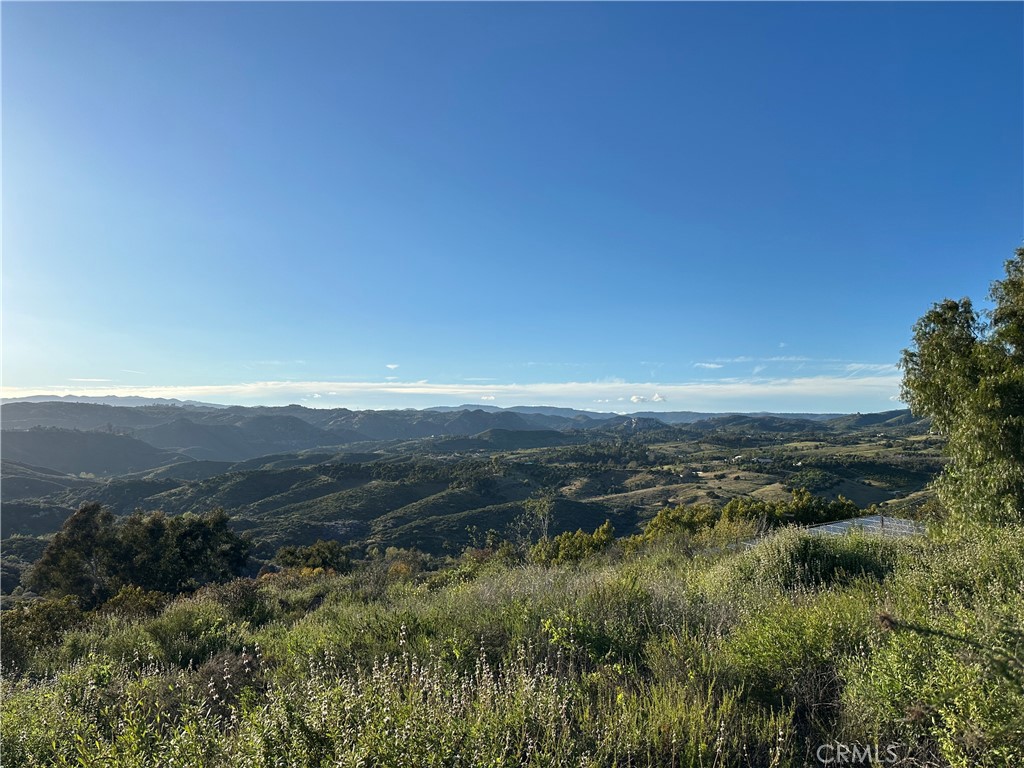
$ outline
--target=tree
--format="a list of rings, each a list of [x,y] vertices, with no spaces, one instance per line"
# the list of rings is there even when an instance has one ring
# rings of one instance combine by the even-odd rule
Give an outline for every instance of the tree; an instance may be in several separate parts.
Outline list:
[[[540,540],[545,541],[549,538],[549,534],[553,513],[554,503],[553,496],[549,493],[545,493],[527,499],[524,503],[525,517],[528,525],[537,532]]]
[[[607,520],[590,535],[579,528],[575,533],[566,531],[551,539],[545,538],[538,542],[530,551],[530,559],[537,563],[547,564],[577,562],[593,554],[607,550],[615,541],[614,526]]]
[[[118,586],[118,538],[113,514],[95,502],[83,506],[69,517],[47,547],[27,578],[30,587],[42,593],[66,595],[78,597],[83,607],[90,608],[102,602],[117,591]]]
[[[225,581],[242,573],[248,560],[249,543],[231,531],[228,525],[229,518],[223,510],[218,509],[200,516],[188,513],[178,516],[168,516],[161,512],[143,514],[138,512],[126,518],[119,532],[122,549],[121,574],[125,583],[135,584],[145,589],[173,593],[192,591],[205,584]]]
[[[286,546],[279,549],[275,558],[278,564],[284,567],[311,568],[319,568],[330,569],[341,573],[345,573],[351,570],[351,563],[347,548],[336,540],[325,540],[319,539],[309,546]]]
[[[128,584],[147,590],[174,593],[189,592],[209,583],[226,581],[242,573],[248,561],[249,542],[230,530],[226,513],[218,510],[199,516],[191,514],[169,517],[160,512],[132,514],[119,525],[112,513],[91,502],[72,514],[47,547],[27,578],[29,586],[43,593],[78,596],[84,608],[92,608],[102,603]]]
[[[710,504],[694,504],[663,508],[647,524],[644,530],[643,537],[649,540],[653,540],[681,532],[692,534],[715,525],[721,516],[721,512]]]
[[[993,283],[989,298],[995,304],[992,310],[978,313],[969,299],[945,300],[934,305],[914,326],[913,346],[903,351],[901,363],[904,373],[902,396],[916,415],[931,417],[934,429],[948,439],[947,450],[950,461],[935,483],[936,495],[953,518],[987,523],[1020,522],[1024,517],[1024,248],[1018,248],[1014,257],[1005,263],[1006,278]]]
[[[180,592],[192,591],[206,584],[228,581],[244,572],[249,557],[250,543],[229,529],[229,516],[221,508],[201,515],[188,513],[168,518],[164,550],[164,560],[175,586],[173,591]]]

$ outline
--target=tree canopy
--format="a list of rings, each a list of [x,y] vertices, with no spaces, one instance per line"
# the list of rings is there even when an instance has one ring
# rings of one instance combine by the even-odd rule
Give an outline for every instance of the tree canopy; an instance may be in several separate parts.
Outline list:
[[[1006,277],[993,283],[989,297],[994,307],[978,312],[968,297],[958,300],[946,299],[934,305],[914,326],[913,346],[903,351],[901,365],[904,371],[902,396],[916,414],[931,417],[935,430],[947,438],[949,462],[934,486],[941,502],[954,518],[991,523],[1018,522],[1024,519],[1024,248],[1018,248],[1014,257],[1005,263]]]
[[[70,516],[45,550],[29,576],[30,585],[42,593],[76,596],[86,608],[96,606],[114,595],[123,586],[134,585],[146,590],[173,593],[190,592],[205,584],[227,580],[242,573],[248,561],[249,543],[229,529],[227,514],[219,510],[200,516],[188,513],[178,516],[167,516],[160,512],[146,514],[136,513],[119,522],[112,513],[95,503],[85,505]]]

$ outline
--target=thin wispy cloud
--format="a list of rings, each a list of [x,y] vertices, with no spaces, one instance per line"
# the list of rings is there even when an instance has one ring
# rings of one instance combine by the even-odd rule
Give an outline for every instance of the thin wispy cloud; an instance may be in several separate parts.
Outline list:
[[[393,364],[387,364],[384,366],[390,370],[394,370],[398,369],[401,365],[392,363]]]
[[[867,372],[879,372],[877,373],[888,372],[894,373],[899,370],[899,366],[893,363],[850,363],[845,366],[845,370],[852,373]]]
[[[545,361],[527,361],[527,362],[516,364],[510,364],[510,367],[521,367],[534,368],[541,367],[564,368],[579,368],[584,367],[582,363],[561,361],[557,362]]]
[[[73,382],[92,383],[100,383],[111,382],[115,381],[114,379],[106,378],[69,378],[68,380]]]
[[[778,355],[758,357],[741,355],[742,356],[714,358],[714,363],[731,364],[757,362],[761,363],[766,362],[814,362],[814,359],[806,356],[788,355]],[[816,362],[836,362],[829,360],[820,360]]]
[[[583,407],[594,402],[671,403],[675,408],[689,410],[886,410],[891,397],[898,395],[901,378],[895,371],[865,369],[832,375],[776,377],[735,377],[671,383],[630,382],[621,380],[515,383],[400,381],[262,381],[212,385],[144,386],[119,385],[102,382],[82,382],[83,386],[39,388],[3,388],[3,398],[15,398],[41,394],[56,395],[74,394],[94,396],[125,395],[187,399],[239,404],[285,404],[326,392],[331,393],[331,405],[374,408],[427,407],[445,402],[455,404],[492,397],[507,405],[534,405],[538,403]]]
[[[723,365],[719,363],[700,362],[694,364],[694,367],[704,369],[719,369],[723,367]]]

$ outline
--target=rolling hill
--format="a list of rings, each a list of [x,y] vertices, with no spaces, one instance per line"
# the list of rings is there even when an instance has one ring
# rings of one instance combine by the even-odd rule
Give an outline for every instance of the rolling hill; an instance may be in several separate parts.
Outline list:
[[[904,411],[820,420],[772,414],[734,414],[672,425],[648,416],[618,415],[596,420],[583,413],[532,413],[508,410],[353,411],[342,409],[143,406],[138,408],[59,402],[4,404],[4,423],[31,424],[35,420],[137,425],[89,431],[43,428],[3,431],[4,536],[50,534],[81,504],[95,500],[121,516],[139,510],[177,514],[225,508],[236,528],[252,535],[258,556],[269,559],[278,547],[329,538],[360,547],[416,547],[435,554],[457,550],[470,540],[469,528],[501,531],[521,517],[525,499],[544,493],[554,500],[553,531],[594,528],[609,518],[620,533],[629,533],[666,505],[700,503],[721,504],[736,496],[788,497],[790,489],[804,487],[831,498],[840,493],[862,503],[898,504],[903,498],[917,497],[941,466],[938,441]]]
[[[110,476],[154,468],[188,460],[185,455],[157,448],[145,442],[127,436],[98,431],[86,432],[55,428],[37,428],[26,430],[4,430],[2,437],[2,459],[59,471],[63,473]]]

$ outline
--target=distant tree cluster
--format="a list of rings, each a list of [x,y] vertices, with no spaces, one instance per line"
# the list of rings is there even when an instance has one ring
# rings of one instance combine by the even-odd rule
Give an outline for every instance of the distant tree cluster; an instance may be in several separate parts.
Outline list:
[[[309,546],[285,546],[279,549],[275,559],[279,566],[291,568],[303,568],[331,570],[341,573],[347,572],[351,569],[352,565],[347,548],[336,540],[324,540],[320,539]]]
[[[770,526],[789,524],[811,525],[860,516],[861,510],[855,503],[841,496],[834,500],[815,495],[803,487],[792,492],[790,499],[773,501],[744,497],[734,498],[722,508],[722,518],[728,520],[763,520]]]
[[[631,462],[644,462],[647,457],[647,443],[643,441],[628,442],[623,440],[613,441],[603,440],[588,444],[564,447],[551,453],[559,461],[602,465],[609,468],[627,466]]]
[[[694,533],[702,529],[712,527],[720,518],[722,512],[711,504],[693,504],[668,507],[661,510],[649,522],[644,531],[644,539],[655,539],[679,532]]]
[[[574,532],[567,531],[552,538],[545,538],[534,545],[530,552],[530,561],[546,564],[577,562],[591,555],[607,550],[615,542],[615,533],[611,522],[607,520],[592,533],[587,533],[581,529]]]
[[[768,527],[775,527],[788,524],[811,525],[856,517],[862,514],[861,509],[853,502],[841,496],[834,500],[814,495],[805,488],[793,490],[789,499],[769,500],[747,497],[736,497],[720,508],[707,504],[670,507],[661,510],[648,524],[644,533],[644,538],[651,539],[682,532],[693,533],[712,526],[720,520],[758,522]]]
[[[116,594],[122,587],[135,586],[145,590],[176,594],[193,591],[206,584],[225,581],[242,573],[248,562],[250,543],[229,529],[227,513],[219,510],[200,516],[188,513],[178,516],[168,516],[161,512],[133,514],[121,521],[98,503],[86,504],[69,517],[26,577],[29,587],[43,594],[77,597],[84,608],[95,607]]]
[[[813,492],[826,490],[835,486],[840,482],[840,478],[832,474],[816,468],[810,467],[795,472],[786,479],[787,486],[794,489],[803,488]]]

